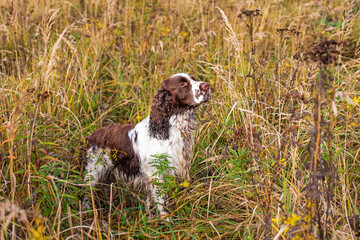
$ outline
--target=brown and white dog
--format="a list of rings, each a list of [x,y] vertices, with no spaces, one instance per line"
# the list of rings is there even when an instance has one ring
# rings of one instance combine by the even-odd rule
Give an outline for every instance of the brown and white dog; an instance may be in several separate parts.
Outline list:
[[[194,113],[194,109],[202,103],[208,101],[210,97],[209,83],[195,81],[193,77],[185,73],[178,73],[163,81],[162,85],[155,96],[152,103],[150,115],[138,124],[112,125],[100,128],[87,138],[86,167],[87,173],[84,180],[94,186],[98,183],[103,182],[107,182],[124,181],[136,185],[143,184],[147,190],[146,208],[148,212],[151,205],[158,204],[158,209],[160,214],[165,214],[164,204],[165,202],[164,198],[157,195],[157,187],[151,183],[155,170],[150,163],[153,160],[151,156],[164,153],[169,156],[170,166],[175,169],[170,174],[189,180],[190,160],[194,143],[193,138],[193,133],[196,127],[196,121]]]

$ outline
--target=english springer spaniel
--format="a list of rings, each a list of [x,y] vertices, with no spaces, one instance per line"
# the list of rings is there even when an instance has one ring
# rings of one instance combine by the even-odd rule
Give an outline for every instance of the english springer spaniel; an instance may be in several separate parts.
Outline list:
[[[86,138],[87,142],[86,159],[86,167],[87,173],[84,180],[94,186],[98,183],[107,183],[121,180],[136,185],[143,184],[147,192],[146,205],[146,209],[149,213],[151,205],[158,204],[159,213],[162,215],[166,214],[164,207],[165,200],[157,194],[159,187],[151,183],[155,170],[150,163],[153,155],[165,153],[169,156],[170,166],[174,169],[170,174],[185,179],[189,179],[190,160],[194,143],[193,138],[193,133],[196,127],[196,121],[194,113],[194,109],[202,103],[208,101],[210,97],[209,83],[195,81],[193,76],[183,73],[178,73],[163,81],[162,85],[154,97],[149,116],[137,124],[112,125],[100,128]]]

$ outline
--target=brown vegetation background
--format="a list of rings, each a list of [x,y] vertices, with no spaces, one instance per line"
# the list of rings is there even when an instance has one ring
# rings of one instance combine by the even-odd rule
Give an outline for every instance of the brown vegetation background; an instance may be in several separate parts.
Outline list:
[[[360,65],[360,4],[356,1],[285,1],[178,0],[174,1],[88,0],[71,1],[1,0],[0,6],[0,239],[149,239],[356,239],[360,229],[360,159],[359,155]],[[81,140],[96,128],[114,123],[137,123],[148,115],[153,96],[163,79],[177,72],[187,72],[209,83],[213,92],[211,101],[197,110],[199,125],[195,136],[196,142],[192,160],[191,182],[169,182],[170,212],[174,223],[168,223],[156,218],[147,219],[141,192],[131,191],[127,186],[113,185],[110,198],[92,195],[97,204],[89,211],[82,210],[80,200],[88,189],[83,183],[82,163],[79,157]]]

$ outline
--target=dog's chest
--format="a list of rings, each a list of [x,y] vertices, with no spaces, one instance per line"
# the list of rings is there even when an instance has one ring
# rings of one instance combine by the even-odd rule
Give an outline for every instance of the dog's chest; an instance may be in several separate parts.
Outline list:
[[[140,168],[144,175],[151,177],[154,172],[154,170],[150,163],[154,155],[162,154],[166,154],[169,156],[170,166],[174,167],[175,169],[173,174],[183,178],[189,178],[190,160],[194,141],[193,140],[193,133],[196,126],[196,122],[194,117],[192,114],[176,115],[170,119],[170,126],[169,139],[163,140],[150,137],[148,131],[147,131],[149,124],[148,118],[137,125],[134,130],[129,132],[129,137],[133,140],[134,151],[140,159],[141,168]],[[135,142],[135,136],[137,137]]]

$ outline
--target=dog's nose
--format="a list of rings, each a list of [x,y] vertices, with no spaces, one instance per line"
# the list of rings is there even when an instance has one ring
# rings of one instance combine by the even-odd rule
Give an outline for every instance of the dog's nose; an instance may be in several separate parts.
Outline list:
[[[207,83],[203,83],[200,85],[200,89],[206,91],[209,89],[209,84]]]

